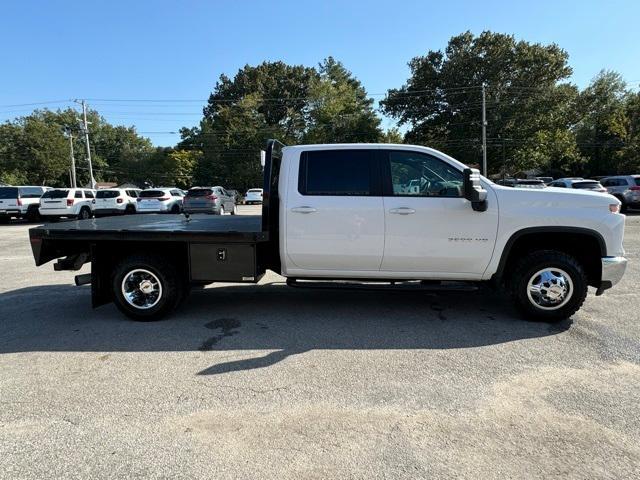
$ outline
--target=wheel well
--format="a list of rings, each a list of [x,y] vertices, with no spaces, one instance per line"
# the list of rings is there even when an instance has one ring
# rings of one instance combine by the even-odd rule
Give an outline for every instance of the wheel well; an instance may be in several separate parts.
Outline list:
[[[524,233],[509,241],[505,248],[498,272],[498,278],[503,279],[509,277],[518,259],[532,251],[541,250],[554,250],[563,252],[575,257],[585,270],[589,285],[598,287],[601,280],[601,257],[606,256],[603,240],[594,234],[583,232],[561,232],[545,231],[541,232]]]
[[[113,300],[111,285],[113,269],[122,259],[135,254],[156,255],[161,256],[167,263],[171,262],[186,281],[189,277],[188,245],[184,242],[160,242],[118,241],[116,242],[103,242],[91,245],[92,294],[92,302],[94,307],[107,303]]]

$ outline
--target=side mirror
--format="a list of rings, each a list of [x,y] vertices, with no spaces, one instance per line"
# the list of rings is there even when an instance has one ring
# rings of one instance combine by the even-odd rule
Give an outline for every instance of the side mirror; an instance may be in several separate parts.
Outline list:
[[[480,174],[478,169],[465,168],[463,174],[463,186],[465,199],[471,202],[473,210],[481,212],[487,210],[487,191],[483,189],[480,180]]]

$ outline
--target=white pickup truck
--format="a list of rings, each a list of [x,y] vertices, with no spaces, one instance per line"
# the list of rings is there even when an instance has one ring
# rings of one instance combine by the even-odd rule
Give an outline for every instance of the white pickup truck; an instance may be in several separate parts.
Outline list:
[[[580,308],[591,285],[599,296],[622,278],[627,263],[622,245],[625,217],[619,213],[620,201],[606,193],[550,188],[537,190],[498,186],[442,152],[420,146],[379,144],[353,144],[284,146],[273,140],[267,145],[262,216],[210,217],[127,217],[68,222],[31,229],[30,237],[37,266],[59,257],[56,268],[74,270],[91,261],[92,274],[78,275],[76,283],[91,283],[94,307],[112,301],[127,315],[138,320],[154,320],[170,312],[188,292],[190,285],[216,282],[257,282],[268,268],[286,277],[290,286],[376,286],[386,282],[392,288],[444,289],[481,283],[508,291],[526,317],[550,321],[567,318]]]

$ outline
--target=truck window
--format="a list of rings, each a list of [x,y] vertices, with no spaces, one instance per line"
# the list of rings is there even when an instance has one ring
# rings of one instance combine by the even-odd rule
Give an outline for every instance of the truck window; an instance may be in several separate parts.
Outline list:
[[[27,198],[40,198],[44,190],[40,187],[21,187],[20,190],[20,198],[26,199]]]
[[[447,197],[462,197],[463,176],[462,172],[439,159],[422,153],[390,150],[387,154],[388,158],[388,168],[392,187],[385,189],[395,196]]]
[[[96,198],[101,199],[117,198],[120,194],[120,192],[116,190],[100,190],[96,192]]]
[[[56,189],[54,190],[50,190],[46,192],[42,195],[42,198],[47,199],[59,199],[66,198],[69,192],[68,190],[64,189]]]
[[[19,195],[19,193],[18,188],[14,187],[4,187],[0,188],[0,199],[17,199]]]
[[[305,152],[301,155],[298,188],[299,192],[303,195],[356,196],[368,196],[372,194],[372,168],[373,150],[319,150]]]

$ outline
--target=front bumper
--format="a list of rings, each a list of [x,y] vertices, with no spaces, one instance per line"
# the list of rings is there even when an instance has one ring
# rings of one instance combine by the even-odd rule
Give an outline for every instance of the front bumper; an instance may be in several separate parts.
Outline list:
[[[602,265],[602,273],[600,286],[597,290],[596,295],[601,295],[606,290],[612,287],[621,280],[625,272],[627,264],[627,259],[624,257],[604,257],[601,259]]]

